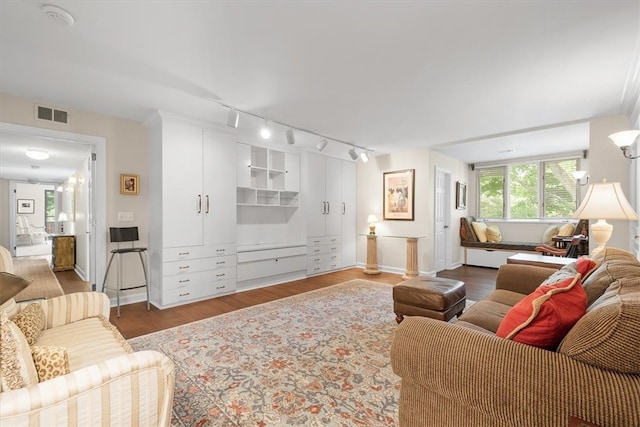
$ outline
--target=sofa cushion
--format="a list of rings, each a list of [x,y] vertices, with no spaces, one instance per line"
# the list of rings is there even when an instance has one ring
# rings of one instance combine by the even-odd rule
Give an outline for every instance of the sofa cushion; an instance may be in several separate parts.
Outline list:
[[[576,227],[574,223],[567,223],[559,227],[558,234],[558,236],[573,236],[575,231]]]
[[[12,390],[21,388],[38,383],[38,378],[33,361],[30,349],[26,339],[20,330],[8,317],[3,310],[0,314],[0,391]]]
[[[640,374],[640,358],[637,353],[640,346],[640,276],[622,278],[613,283],[569,332],[559,347],[557,351],[582,362],[605,369],[636,375]]]
[[[44,312],[41,305],[37,303],[29,304],[29,305],[13,318],[12,321],[18,326],[25,336],[29,345],[33,345],[40,334],[41,331],[44,327],[45,321],[44,316]]]
[[[553,244],[553,237],[557,236],[559,232],[559,227],[556,225],[551,225],[543,232],[542,239],[542,243],[547,244]]]
[[[612,283],[621,278],[632,276],[640,276],[640,263],[631,252],[626,251],[614,248],[605,248],[605,250],[593,256],[593,260],[600,263],[599,267],[583,281],[583,287],[587,295],[587,305],[590,306],[599,298]]]
[[[498,302],[486,298],[477,302],[462,314],[457,320],[473,324],[481,328],[495,333],[506,313],[510,310],[512,306]],[[501,291],[505,293],[510,291]]]
[[[49,346],[33,346],[31,349],[33,359],[38,376],[39,382],[45,381],[70,373],[68,357],[65,347]]]
[[[499,228],[496,224],[491,226],[487,226],[486,231],[487,241],[490,242],[496,243],[497,242],[501,242],[502,240],[502,236]]]
[[[580,283],[580,274],[576,274],[574,278],[568,278],[556,283],[542,285],[512,308],[504,318],[497,330],[496,335],[500,337],[527,344],[548,349],[555,349],[570,329],[586,312],[586,295]]]
[[[26,279],[7,272],[0,272],[0,304],[3,304],[7,301],[12,298],[23,290],[31,284],[31,280]]]
[[[87,366],[92,365],[111,358],[127,354],[133,351],[116,328],[103,317],[99,316],[86,319],[42,331],[35,345],[40,346],[60,346],[66,348],[69,360],[69,367],[72,372]]]
[[[479,241],[483,243],[488,241],[487,236],[487,226],[485,223],[481,222],[477,222],[473,221],[472,224],[473,229]]]
[[[0,272],[13,273],[13,261],[9,250],[2,246],[0,246]]]

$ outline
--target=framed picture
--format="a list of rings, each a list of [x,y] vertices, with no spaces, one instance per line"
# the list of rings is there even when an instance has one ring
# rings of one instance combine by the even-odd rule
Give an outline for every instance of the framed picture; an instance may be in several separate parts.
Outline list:
[[[139,195],[139,175],[127,174],[120,174],[120,193],[124,195]]]
[[[414,220],[414,207],[415,203],[414,198],[414,169],[408,169],[383,173],[383,220]]]
[[[466,209],[466,201],[467,197],[466,188],[466,184],[460,183],[462,182],[457,181],[456,184],[456,209]]]
[[[33,199],[17,199],[17,213],[20,214],[34,214],[35,212],[35,200]]]

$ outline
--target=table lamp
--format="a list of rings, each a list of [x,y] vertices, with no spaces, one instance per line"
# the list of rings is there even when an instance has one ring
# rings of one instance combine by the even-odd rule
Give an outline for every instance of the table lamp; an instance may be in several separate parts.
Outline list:
[[[591,234],[598,245],[594,250],[593,254],[604,249],[606,244],[612,235],[613,226],[607,223],[605,219],[619,219],[636,220],[640,218],[631,206],[624,194],[619,182],[608,183],[605,178],[602,183],[596,183],[589,186],[586,194],[581,204],[571,217],[582,219],[598,219],[597,222],[591,225]]]
[[[368,217],[367,222],[369,223],[370,235],[375,235],[375,230],[376,224],[378,221],[377,216],[374,214],[370,214]]]
[[[64,222],[69,220],[68,219],[67,214],[64,212],[60,212],[58,216],[58,221],[60,224],[60,230],[63,235],[64,233]]]

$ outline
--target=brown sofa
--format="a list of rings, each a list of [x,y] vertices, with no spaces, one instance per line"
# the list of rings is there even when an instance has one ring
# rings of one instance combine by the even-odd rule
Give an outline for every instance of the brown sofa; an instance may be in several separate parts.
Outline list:
[[[391,362],[395,373],[402,378],[399,415],[401,426],[591,426],[640,426],[640,263],[633,254],[618,249],[609,248],[593,259],[601,265],[582,282],[587,295],[587,313],[575,324],[554,352],[497,337],[495,333],[502,319],[510,308],[532,291],[555,270],[525,265],[504,265],[499,269],[495,290],[486,298],[476,303],[453,324],[422,317],[408,317],[397,328],[391,351]]]

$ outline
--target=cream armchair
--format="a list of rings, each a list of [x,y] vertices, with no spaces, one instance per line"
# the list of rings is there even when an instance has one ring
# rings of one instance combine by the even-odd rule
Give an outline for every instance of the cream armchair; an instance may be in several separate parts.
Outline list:
[[[16,219],[16,245],[21,246],[39,244],[44,244],[46,241],[47,233],[44,227],[40,227],[31,225],[26,216],[19,215]]]
[[[153,351],[134,351],[109,321],[109,298],[105,294],[94,292],[71,294],[38,302],[44,311],[45,325],[33,346],[60,346],[67,350],[70,370],[68,374],[13,390],[3,390],[0,394],[0,425],[22,426],[35,425],[129,425],[168,426],[171,419],[174,383],[174,364],[166,355]],[[28,305],[18,304],[9,299],[0,309],[12,319]]]

